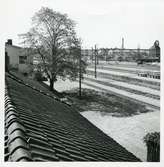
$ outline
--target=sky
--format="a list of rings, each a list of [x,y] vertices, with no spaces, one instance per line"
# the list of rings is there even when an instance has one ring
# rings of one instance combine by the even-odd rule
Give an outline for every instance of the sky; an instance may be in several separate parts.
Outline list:
[[[18,34],[25,33],[30,29],[31,25],[31,18],[42,6],[51,8],[62,13],[66,13],[72,19],[76,22],[76,29],[78,36],[83,40],[82,44],[83,48],[92,48],[95,44],[99,47],[121,47],[122,36],[124,39],[124,48],[137,48],[138,46],[141,48],[150,48],[153,44],[155,40],[159,40],[159,42],[163,40],[162,38],[164,35],[164,22],[162,22],[164,15],[164,0],[6,0],[4,1],[0,0],[1,3],[0,8],[0,14],[1,22],[3,23],[0,29],[4,33],[0,33],[0,37],[3,43],[9,38],[13,39],[13,43],[16,45],[20,45],[20,39],[18,38]]]

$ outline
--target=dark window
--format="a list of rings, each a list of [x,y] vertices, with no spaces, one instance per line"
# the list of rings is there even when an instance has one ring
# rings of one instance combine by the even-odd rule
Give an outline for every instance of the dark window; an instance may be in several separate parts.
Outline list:
[[[27,56],[19,56],[19,64],[26,64],[27,58]]]

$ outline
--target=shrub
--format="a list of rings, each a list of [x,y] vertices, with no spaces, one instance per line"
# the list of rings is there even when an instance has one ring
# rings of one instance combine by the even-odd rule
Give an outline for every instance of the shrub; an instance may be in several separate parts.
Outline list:
[[[147,147],[147,161],[150,162],[159,162],[160,160],[160,133],[158,132],[154,132],[152,133],[148,133],[144,138],[144,142],[146,143]]]
[[[37,71],[35,74],[35,79],[38,81],[42,81],[42,76],[41,72]]]
[[[144,141],[147,145],[149,143],[153,143],[160,144],[160,133],[158,132],[151,132],[153,133],[149,133],[144,137]]]

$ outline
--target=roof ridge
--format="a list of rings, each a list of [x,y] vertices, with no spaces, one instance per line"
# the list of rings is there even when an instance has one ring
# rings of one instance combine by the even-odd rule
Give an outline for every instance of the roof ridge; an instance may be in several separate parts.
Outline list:
[[[62,103],[66,104],[66,105],[70,106],[72,105],[68,102],[66,97],[62,98],[59,98],[55,96],[50,95],[50,94],[45,92],[42,90],[38,89],[34,86],[29,85],[31,84],[26,83],[21,79],[14,75],[10,73],[9,72],[8,78],[9,76],[12,80],[13,79],[18,82],[36,91],[37,91],[42,94],[56,100],[61,102]]]
[[[5,160],[8,161],[32,161],[31,154],[29,150],[29,145],[27,141],[24,132],[25,134],[25,129],[18,117],[18,115],[16,111],[16,107],[13,105],[7,88],[7,83],[5,86],[5,126],[6,136],[7,140],[6,140],[8,147],[6,152],[9,152],[10,154],[5,155]]]

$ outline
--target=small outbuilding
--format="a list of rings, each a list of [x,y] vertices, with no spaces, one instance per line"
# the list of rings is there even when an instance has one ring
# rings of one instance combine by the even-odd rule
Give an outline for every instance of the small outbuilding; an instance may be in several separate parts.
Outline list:
[[[11,39],[7,39],[9,40],[5,43],[5,61],[6,61],[5,63],[6,71],[12,69],[18,70],[20,72],[25,73],[29,73],[32,69],[33,59],[33,55],[28,52],[30,51],[26,48],[24,48],[17,46],[16,46],[12,44],[12,40]]]

